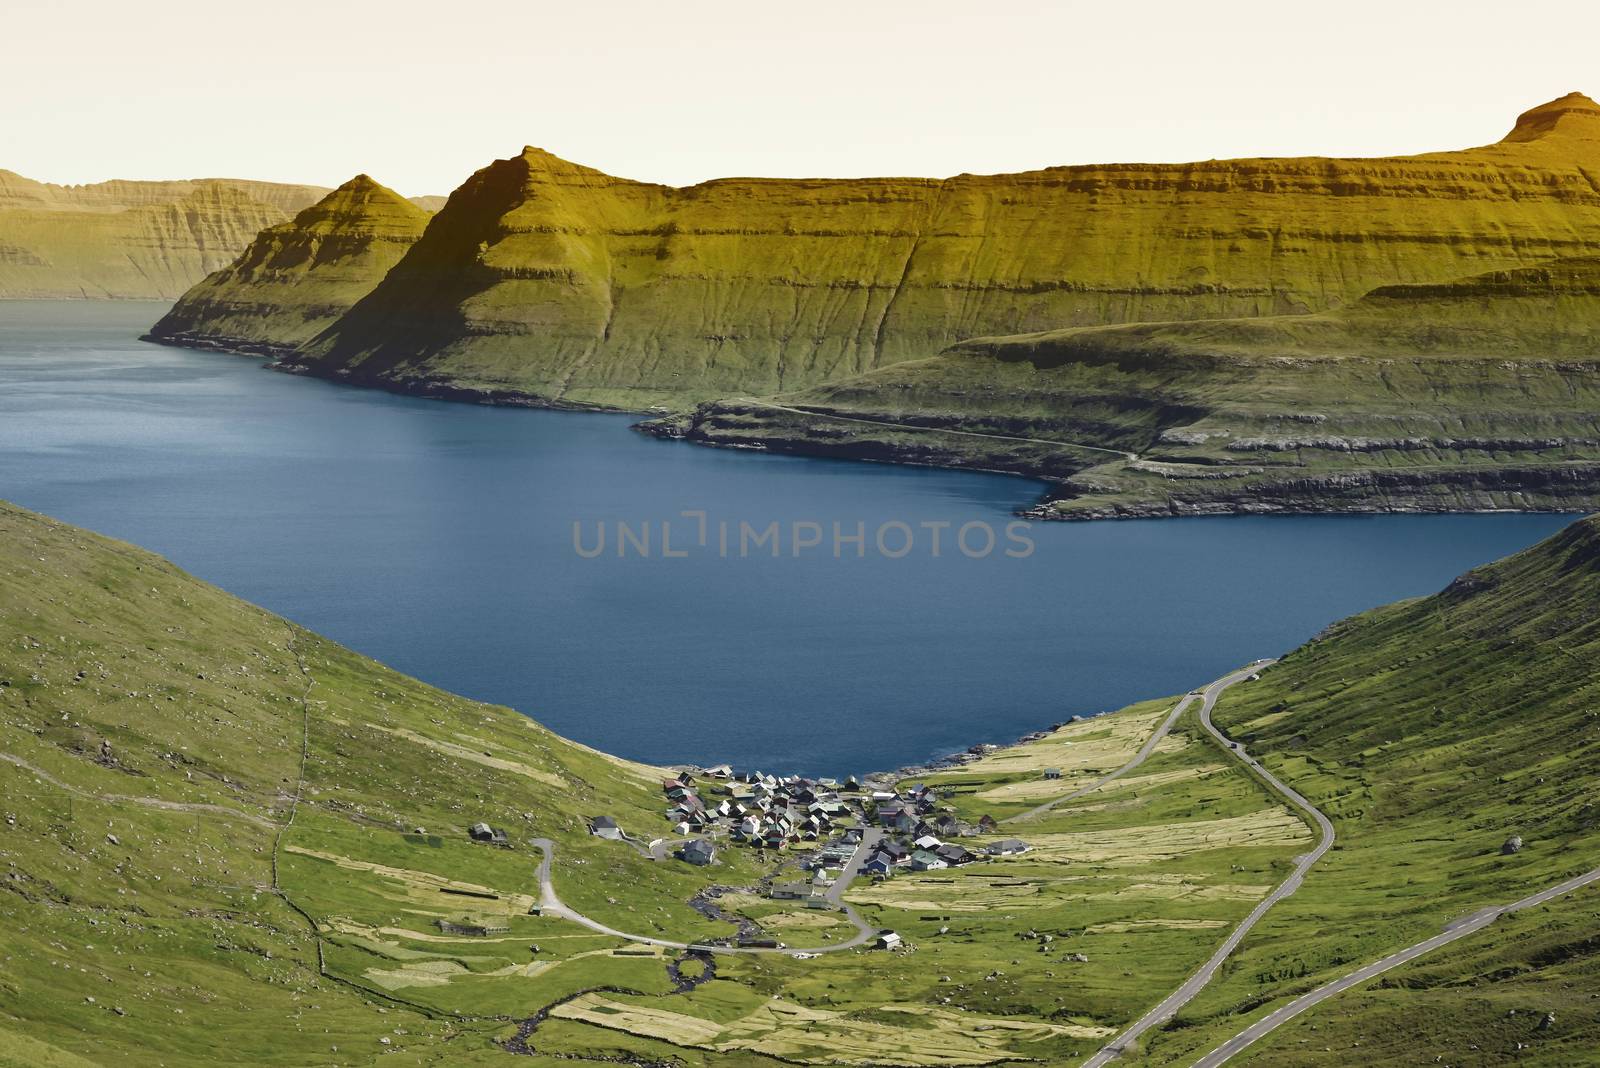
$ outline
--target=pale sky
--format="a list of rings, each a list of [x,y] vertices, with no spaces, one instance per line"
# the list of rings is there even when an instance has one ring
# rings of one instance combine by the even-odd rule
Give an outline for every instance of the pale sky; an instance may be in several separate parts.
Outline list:
[[[727,175],[834,176],[992,173],[1071,163],[1189,160],[1257,155],[1382,155],[1461,147],[1498,140],[1520,111],[1576,89],[1600,98],[1600,3],[1590,0],[1532,3],[1252,0],[1042,2],[618,0],[406,2],[8,0],[0,20],[0,166],[46,181],[228,176],[334,185],[363,170],[405,194],[448,193],[475,169],[530,144],[622,176],[681,185]]]

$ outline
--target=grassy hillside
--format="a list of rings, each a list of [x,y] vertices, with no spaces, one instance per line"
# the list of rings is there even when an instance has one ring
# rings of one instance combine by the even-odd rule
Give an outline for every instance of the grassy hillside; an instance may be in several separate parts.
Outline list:
[[[1585,257],[1478,275],[1450,283],[1381,287],[1345,308],[1313,315],[1087,328],[967,342],[931,360],[908,362],[848,380],[762,401],[722,401],[653,427],[658,432],[704,442],[1011,471],[1060,481],[1036,513],[1051,519],[1228,512],[1544,509],[1579,510],[1600,506],[1600,362],[1600,258]],[[1126,451],[1133,459],[1088,451],[1079,445]]]
[[[1183,1064],[1292,996],[1429,934],[1484,905],[1505,903],[1600,864],[1600,814],[1591,789],[1600,747],[1600,635],[1593,608],[1600,599],[1600,519],[1590,518],[1505,561],[1467,573],[1438,595],[1383,608],[1342,622],[1265,673],[1260,682],[1228,692],[1216,722],[1334,819],[1339,841],[1297,894],[1271,912],[1227,976],[1148,1047],[1150,1063]],[[1246,1064],[1346,1065],[1357,1042],[1363,1063],[1558,1064],[1586,1064],[1600,1040],[1593,1004],[1600,993],[1600,895],[1592,889],[1506,921],[1438,956],[1423,958],[1348,1000],[1336,999],[1284,1029]],[[1514,834],[1524,841],[1520,852],[1504,854],[1501,846]],[[1545,1013],[1556,1014],[1553,1028],[1539,1028]]]
[[[0,512],[0,1065],[371,1064],[490,1064],[526,1047],[539,1063],[624,1060],[691,1065],[1074,1063],[1132,1022],[1197,967],[1313,841],[1306,824],[1187,719],[1135,771],[1038,816],[1028,810],[1092,784],[1133,757],[1173,704],[1162,700],[1046,731],[1037,739],[928,776],[942,814],[1001,825],[958,840],[971,848],[1018,836],[1031,851],[971,865],[856,882],[846,895],[872,925],[899,931],[907,950],[719,956],[710,977],[703,962],[528,910],[539,901],[533,837],[555,841],[554,883],[567,906],[618,930],[685,941],[731,934],[731,923],[690,908],[691,898],[717,884],[720,908],[798,946],[824,946],[849,932],[840,916],[763,896],[764,878],[795,878],[799,854],[728,849],[706,870],[588,835],[586,818],[606,813],[645,839],[665,832],[658,770],[615,759],[556,737],[520,715],[437,692],[194,580],[157,557],[9,506]],[[1441,594],[1350,619],[1223,698],[1218,721],[1335,819],[1339,842],[1175,1024],[1148,1037],[1136,1063],[1182,1064],[1296,994],[1488,904],[1507,902],[1600,862],[1600,822],[1586,789],[1600,740],[1592,681],[1600,639],[1591,612],[1600,581],[1600,520],[1584,520],[1537,548],[1463,577]],[[1523,1042],[1518,1064],[1574,1064],[1600,1039],[1591,1004],[1600,982],[1593,932],[1600,901],[1589,891],[1507,921],[1316,1011],[1253,1052],[1256,1064],[1345,1064],[1355,1042],[1372,1065],[1416,1063],[1419,1047],[1459,1065],[1501,1064]],[[510,832],[507,850],[470,842],[465,830],[480,819]],[[438,921],[505,927],[482,938],[441,928]]]
[[[1128,977],[1117,954],[1130,947],[1159,954],[1161,983],[1204,956],[1211,931],[1247,907],[1307,832],[1252,783],[1174,742],[1169,776],[1129,783],[1137,791],[1205,776],[1220,792],[1111,811],[1092,825],[1040,822],[1036,856],[978,867],[956,884],[933,873],[861,889],[857,905],[875,921],[903,928],[938,971],[898,954],[858,950],[805,960],[779,955],[720,958],[716,979],[681,994],[667,970],[675,955],[537,914],[534,836],[556,842],[555,884],[565,904],[620,930],[687,941],[731,934],[730,924],[690,909],[689,900],[711,883],[734,888],[720,906],[797,945],[826,945],[849,931],[840,917],[761,896],[762,876],[796,877],[796,856],[727,849],[710,869],[648,859],[632,845],[590,837],[585,819],[606,813],[645,839],[662,833],[660,773],[561,740],[522,716],[434,691],[194,580],[157,557],[9,506],[0,506],[0,959],[0,1064],[212,1064],[221,1050],[249,1064],[488,1063],[521,1031],[542,1055],[598,1061],[625,1054],[691,1064],[761,1064],[849,1057],[912,1064],[986,1064],[1026,1055],[1058,1059],[1090,1046],[1138,1013],[1153,980]],[[1062,729],[1047,748],[970,768],[968,782],[990,779],[1003,796],[1028,760],[1060,760],[1061,746],[1085,746],[1071,773],[1127,758],[1149,728],[1155,705]],[[1222,885],[1173,924],[1140,925],[1145,909],[1168,907],[1158,884],[1179,870]],[[1046,923],[1063,937],[1095,916],[1071,946],[1094,957],[1067,981],[1063,943],[1047,954],[1031,928]],[[1035,885],[1025,914],[973,912],[975,902]],[[466,828],[479,820],[509,830],[510,850],[469,842]],[[485,939],[439,930],[438,920],[509,927]],[[1152,842],[1107,849],[1116,827],[1150,827]],[[920,900],[931,894],[961,922],[944,934]],[[960,809],[973,817],[991,801],[975,786]],[[1205,821],[1206,834],[1181,845],[1187,819]],[[1014,956],[1003,984],[984,977]]]
[[[399,1049],[404,1063],[465,1063],[489,1042],[468,1037],[504,1028],[508,1014],[589,975],[514,978],[505,997],[476,991],[486,973],[527,966],[531,941],[590,952],[619,981],[647,988],[664,983],[660,961],[609,957],[617,941],[517,910],[514,940],[451,942],[429,926],[434,918],[495,920],[531,889],[537,856],[525,843],[535,833],[558,842],[557,875],[568,903],[615,923],[674,925],[687,933],[716,928],[684,904],[701,882],[680,865],[653,864],[626,845],[589,837],[584,818],[605,813],[642,832],[661,826],[658,773],[563,741],[520,715],[437,692],[194,580],[155,556],[5,505],[0,507],[0,902],[0,1064],[211,1064],[222,1050],[249,1064],[363,1064]],[[511,831],[513,850],[470,844],[465,829],[479,819]],[[385,974],[431,960],[436,984],[414,992]],[[441,893],[449,885],[495,889],[497,901]],[[737,857],[717,874],[740,878]]]
[[[726,179],[680,189],[618,179],[532,148],[482,169],[455,192],[428,231],[364,301],[290,361],[300,368],[371,384],[441,395],[632,407],[800,389],[931,354],[966,339],[1100,324],[1314,313],[1340,308],[1380,285],[1437,284],[1475,273],[1600,252],[1600,196],[1589,177],[1600,164],[1600,106],[1577,93],[1524,114],[1506,139],[1482,148],[1394,159],[1277,159],[1067,167],[1022,174],[925,179],[796,180]]]
[[[284,223],[263,230],[235,261],[196,284],[150,331],[150,340],[247,352],[280,353],[319,334],[375,286],[422,233],[430,214],[365,175],[359,175]]]

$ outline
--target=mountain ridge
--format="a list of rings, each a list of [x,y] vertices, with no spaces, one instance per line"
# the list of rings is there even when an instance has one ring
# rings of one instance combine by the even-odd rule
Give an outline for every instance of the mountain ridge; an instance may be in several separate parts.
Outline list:
[[[1525,112],[1506,139],[1479,148],[1376,159],[1291,158],[1057,167],[1008,175],[839,179],[723,178],[676,188],[618,178],[532,147],[481,170],[454,193],[423,236],[362,303],[286,360],[294,369],[386,388],[480,399],[641,409],[734,395],[779,393],[923,357],[968,339],[1076,326],[1321,312],[1342,306],[1383,285],[1444,282],[1469,274],[1600,252],[1600,148],[1588,99],[1577,94]]]

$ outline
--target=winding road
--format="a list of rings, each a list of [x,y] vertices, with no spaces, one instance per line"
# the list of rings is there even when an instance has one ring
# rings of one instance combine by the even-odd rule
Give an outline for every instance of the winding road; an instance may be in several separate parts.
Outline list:
[[[1208,716],[1210,708],[1220,694],[1229,687],[1248,677],[1270,661],[1263,660],[1218,679],[1205,688],[1203,692],[1191,692],[1182,698],[1134,757],[1127,763],[1099,779],[1083,787],[1000,821],[1005,825],[1034,819],[1061,805],[1092,793],[1140,766],[1153,754],[1156,748],[1198,694],[1204,700],[1204,715]]]
[[[877,930],[867,925],[854,908],[841,902],[842,896],[866,859],[870,846],[882,833],[869,831],[827,894],[828,900],[838,906],[856,928],[856,933],[845,941],[812,948],[786,948],[721,946],[676,941],[619,931],[590,918],[563,904],[556,893],[551,877],[554,843],[547,838],[534,839],[529,843],[541,851],[541,859],[537,870],[541,915],[565,919],[599,933],[637,943],[681,950],[694,949],[716,954],[816,954],[855,949],[877,936]]]
[[[1200,992],[1215,976],[1220,967],[1272,906],[1295,892],[1312,866],[1332,847],[1335,837],[1333,826],[1327,817],[1296,791],[1284,784],[1244,749],[1235,747],[1212,723],[1211,714],[1216,699],[1226,687],[1220,680],[1206,689],[1199,716],[1202,727],[1273,790],[1303,812],[1321,830],[1321,840],[1312,851],[1297,858],[1295,868],[1289,877],[1262,900],[1230,934],[1199,970],[1149,1012],[1084,1063],[1083,1068],[1101,1068],[1119,1056],[1148,1031],[1169,1019]],[[1242,672],[1229,677],[1234,681],[1274,662],[1262,659]]]

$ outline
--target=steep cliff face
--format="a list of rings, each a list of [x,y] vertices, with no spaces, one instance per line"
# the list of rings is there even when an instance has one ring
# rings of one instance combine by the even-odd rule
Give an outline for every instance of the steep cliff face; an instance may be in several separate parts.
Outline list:
[[[1059,480],[1037,515],[1053,518],[1313,511],[1593,510],[1600,507],[1600,258],[1587,257],[1480,275],[1450,283],[1383,287],[1340,311],[1309,315],[1082,328],[968,341],[930,359],[909,362],[766,401],[722,401],[646,427],[656,433],[712,444],[1007,471]]]
[[[678,190],[614,178],[532,149],[483,169],[456,192],[427,233],[365,302],[294,358],[301,367],[391,386],[509,390],[552,400],[632,406],[795,389],[935,352],[961,339],[1096,324],[1319,312],[1340,307],[1381,285],[1430,283],[1600,250],[1600,106],[1576,94],[1525,113],[1505,139],[1485,148],[1393,159],[1275,159],[1069,167],[1013,175],[837,181],[726,179]]]
[[[315,187],[229,180],[162,182],[113,181],[84,186],[59,186],[36,182],[0,170],[0,299],[39,298],[173,299],[210,272],[226,265],[258,232],[317,200],[327,190]]]
[[[282,223],[328,194],[324,187],[225,179],[170,181],[111,181],[75,187],[37,182],[0,169],[0,299],[120,298],[173,300],[209,274],[226,266],[264,229]],[[420,196],[413,203],[430,210],[441,198]]]
[[[321,332],[377,285],[422,233],[429,217],[426,211],[365,175],[360,174],[290,220],[264,229],[232,263],[193,286],[151,330],[150,340],[278,355]]]

